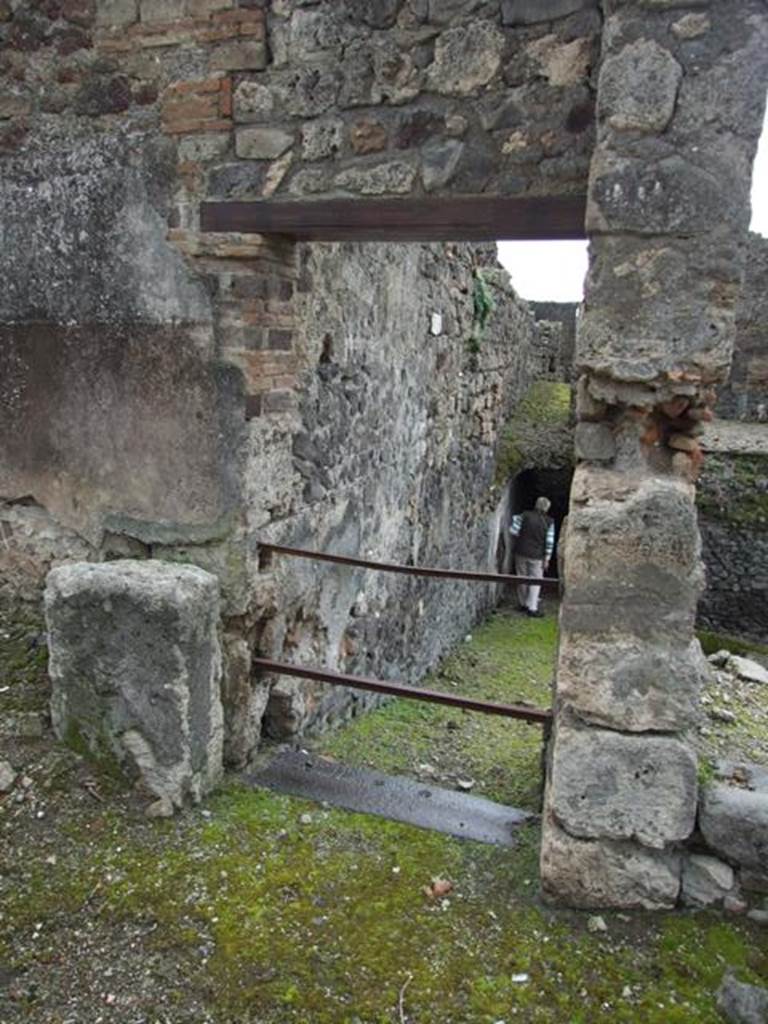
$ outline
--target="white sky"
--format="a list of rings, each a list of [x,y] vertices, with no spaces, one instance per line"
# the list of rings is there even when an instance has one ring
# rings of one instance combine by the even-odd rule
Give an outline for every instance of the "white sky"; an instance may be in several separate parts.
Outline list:
[[[587,267],[587,241],[566,241],[552,242],[536,241],[532,242],[498,242],[499,259],[510,274],[515,288],[519,295],[528,300],[580,301],[583,296],[583,282]],[[767,107],[761,140],[753,170],[751,230],[768,238],[768,111]]]

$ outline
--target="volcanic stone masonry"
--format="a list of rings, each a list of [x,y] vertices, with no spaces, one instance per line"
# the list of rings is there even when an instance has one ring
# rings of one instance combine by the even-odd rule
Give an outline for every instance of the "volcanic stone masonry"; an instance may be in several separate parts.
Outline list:
[[[493,566],[506,507],[494,477],[501,424],[537,373],[550,371],[552,337],[543,366],[532,315],[508,293],[487,250],[475,247],[297,246],[287,239],[199,231],[200,202],[209,198],[270,201],[378,196],[588,196],[587,226],[593,249],[585,305],[577,327],[578,458],[566,544],[566,586],[542,854],[543,887],[552,898],[583,905],[667,906],[680,888],[679,847],[696,820],[696,763],[684,735],[696,712],[700,654],[691,633],[701,577],[693,482],[702,459],[697,435],[729,366],[742,273],[751,167],[768,84],[765,0],[210,0],[0,0],[0,205],[4,211],[0,274],[1,593],[10,600],[37,600],[50,564],[114,559],[188,562],[218,578],[220,597],[224,757],[234,765],[250,756],[262,725],[284,737],[366,702],[305,685],[252,678],[252,651],[391,675],[422,672],[493,599],[492,590],[399,581],[265,557],[265,539],[392,559]]]
[[[692,632],[703,579],[693,489],[702,459],[697,437],[711,414],[715,384],[726,377],[732,349],[749,213],[750,170],[760,126],[768,72],[768,17],[762,4],[607,2],[597,100],[597,142],[591,164],[587,219],[592,252],[583,312],[577,331],[576,369],[579,374],[576,438],[577,465],[567,529],[555,730],[546,795],[541,863],[544,892],[576,906],[673,906],[680,888],[679,844],[690,835],[696,822],[697,765],[685,733],[696,718],[703,657]]]

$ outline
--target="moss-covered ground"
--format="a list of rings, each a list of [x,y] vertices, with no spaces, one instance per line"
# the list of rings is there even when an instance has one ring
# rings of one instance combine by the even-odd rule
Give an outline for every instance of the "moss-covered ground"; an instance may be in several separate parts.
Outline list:
[[[516,851],[460,841],[418,829],[246,788],[235,781],[201,807],[169,821],[147,821],[133,796],[50,744],[39,742],[15,749],[15,764],[26,776],[0,805],[0,1021],[61,1024],[248,1022],[252,1024],[495,1024],[521,1021],[584,1024],[605,1021],[695,1024],[719,1021],[713,997],[727,966],[755,984],[768,977],[768,940],[757,927],[713,914],[604,914],[607,931],[590,933],[587,915],[544,908],[537,897],[537,827],[527,829]],[[414,775],[429,765],[441,779],[471,778],[477,792],[528,807],[536,805],[540,749],[538,729],[419,705],[392,702],[315,744],[331,756]],[[555,636],[554,619],[530,620],[501,611],[446,663],[429,685],[548,705]],[[436,877],[451,881],[453,889],[440,899],[428,899],[423,890]]]

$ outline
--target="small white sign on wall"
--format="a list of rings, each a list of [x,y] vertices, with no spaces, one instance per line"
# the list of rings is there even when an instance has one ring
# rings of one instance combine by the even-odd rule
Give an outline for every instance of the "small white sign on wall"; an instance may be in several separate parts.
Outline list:
[[[442,314],[438,312],[433,312],[431,315],[430,331],[433,336],[437,336],[442,333],[443,323]]]

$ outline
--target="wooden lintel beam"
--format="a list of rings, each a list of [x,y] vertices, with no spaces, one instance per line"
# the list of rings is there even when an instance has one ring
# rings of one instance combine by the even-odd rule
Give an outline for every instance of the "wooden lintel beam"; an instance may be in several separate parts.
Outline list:
[[[582,239],[586,237],[584,226],[586,199],[581,195],[549,197],[464,197],[389,199],[345,199],[281,201],[210,201],[201,203],[201,229],[206,232],[231,232],[282,235],[297,240],[332,241],[381,241],[400,242]]]

